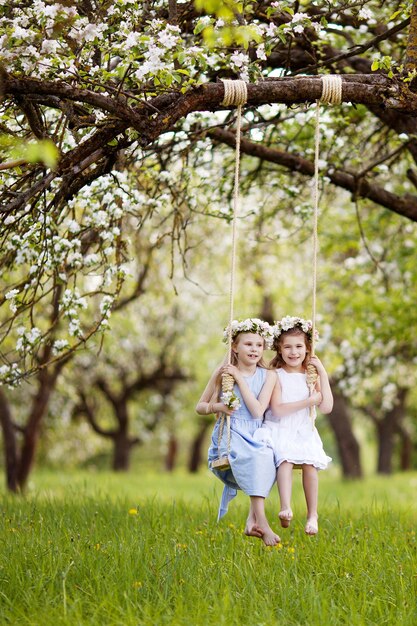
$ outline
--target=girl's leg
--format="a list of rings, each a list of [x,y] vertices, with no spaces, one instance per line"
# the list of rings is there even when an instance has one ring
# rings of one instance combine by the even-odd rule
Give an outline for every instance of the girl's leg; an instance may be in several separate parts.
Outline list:
[[[292,480],[293,464],[287,461],[283,461],[280,465],[277,471],[277,483],[280,500],[280,507],[279,518],[282,527],[286,528],[290,525],[293,515],[291,508]]]
[[[265,514],[265,498],[260,496],[250,496],[250,509],[248,518],[245,529],[245,534],[262,538],[266,546],[272,546],[277,545],[281,541],[279,536],[275,533],[274,533],[270,527]]]
[[[307,507],[307,520],[305,528],[306,535],[316,535],[318,531],[318,513],[317,509],[318,503],[318,470],[312,465],[304,464],[302,468],[302,478]]]
[[[259,538],[263,538],[263,534],[256,522],[256,518],[252,503],[252,497],[250,500],[250,508],[248,516],[245,527],[244,533],[248,536],[254,536]]]

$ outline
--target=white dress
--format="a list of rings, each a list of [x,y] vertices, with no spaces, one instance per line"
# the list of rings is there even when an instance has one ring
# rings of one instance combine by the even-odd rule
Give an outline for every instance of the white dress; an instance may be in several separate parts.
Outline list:
[[[309,408],[307,407],[289,415],[281,417],[274,416],[270,410],[266,412],[264,424],[256,433],[255,439],[267,442],[273,449],[276,468],[285,460],[297,465],[309,464],[319,469],[326,469],[328,464],[332,460],[324,451],[321,439],[312,419],[309,414]],[[281,385],[283,404],[307,399],[309,393],[305,373],[288,373],[282,367],[276,371]]]

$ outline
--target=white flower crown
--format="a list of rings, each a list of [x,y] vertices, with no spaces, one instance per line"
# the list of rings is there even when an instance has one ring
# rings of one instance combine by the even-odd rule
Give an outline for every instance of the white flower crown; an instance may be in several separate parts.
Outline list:
[[[307,336],[310,341],[312,341],[313,335],[313,325],[311,320],[306,320],[302,318],[298,317],[285,316],[279,321],[275,322],[275,324],[272,328],[274,344],[283,332],[296,328],[297,328],[304,332]],[[319,339],[319,334],[317,330],[315,330],[314,337],[317,342]]]
[[[236,320],[231,321],[231,335],[232,341],[239,333],[252,333],[260,335],[265,341],[267,347],[270,347],[274,338],[271,325],[263,320],[256,318],[248,318],[242,321]],[[223,342],[227,343],[229,335],[229,325],[224,329],[223,336]]]

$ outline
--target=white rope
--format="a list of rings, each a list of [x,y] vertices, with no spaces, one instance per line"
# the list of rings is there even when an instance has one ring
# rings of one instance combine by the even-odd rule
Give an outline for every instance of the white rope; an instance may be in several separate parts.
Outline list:
[[[320,102],[324,103],[333,104],[340,104],[342,101],[342,79],[340,75],[321,75],[322,89],[322,93],[321,97]]]
[[[317,282],[318,235],[319,186],[319,158],[320,136],[320,103],[335,104],[340,104],[342,101],[342,78],[338,75],[324,75],[321,77],[322,89],[321,99],[316,102],[315,133],[314,168],[313,197],[313,267],[312,290],[312,326],[311,355],[315,356],[316,330],[316,304]],[[309,386],[310,396],[314,391],[316,382],[318,375],[316,369],[312,364],[307,367],[307,381]],[[315,406],[310,406],[310,415],[313,427],[316,413]]]
[[[237,246],[237,218],[239,211],[239,192],[241,128],[242,106],[247,102],[247,91],[246,82],[239,80],[223,80],[224,86],[224,97],[221,104],[225,106],[237,106],[236,137],[234,184],[233,205],[232,232],[231,268],[230,275],[229,305],[228,348],[227,362],[231,365],[232,349],[232,323],[234,316],[234,303]],[[227,442],[227,456],[230,452],[231,435],[230,420],[230,415],[222,413],[220,417],[218,440],[219,447],[222,439],[225,422],[226,422]],[[212,461],[212,467],[223,469],[230,467],[228,456]],[[223,391],[228,390],[229,384],[233,390],[234,379],[231,375],[227,374],[223,376],[222,386]]]
[[[244,105],[247,101],[247,86],[245,81],[240,80],[236,80],[222,79],[224,86],[224,97],[221,103],[222,105],[227,106],[233,105],[235,106]]]
[[[315,355],[316,306],[317,276],[318,236],[319,182],[319,158],[320,136],[320,103],[339,104],[342,102],[342,77],[339,75],[321,75],[322,91],[321,99],[316,102],[315,133],[314,177],[313,190],[313,269],[312,302],[312,355]]]
[[[312,357],[315,353],[315,341],[316,319],[316,303],[317,281],[317,268],[318,246],[318,222],[319,188],[319,156],[320,134],[320,103],[317,102],[316,107],[315,130],[315,143],[314,166],[313,200],[313,272],[312,295],[312,338],[311,342],[312,350]]]
[[[228,364],[231,364],[232,348],[232,322],[234,318],[234,305],[235,283],[236,266],[237,244],[237,218],[239,211],[239,189],[240,167],[240,152],[241,130],[242,105],[246,103],[247,99],[247,87],[245,82],[241,80],[227,80],[223,80],[224,86],[224,97],[222,103],[225,106],[233,105],[237,106],[236,137],[235,162],[233,205],[232,232],[231,268],[230,277],[229,304],[228,343]]]

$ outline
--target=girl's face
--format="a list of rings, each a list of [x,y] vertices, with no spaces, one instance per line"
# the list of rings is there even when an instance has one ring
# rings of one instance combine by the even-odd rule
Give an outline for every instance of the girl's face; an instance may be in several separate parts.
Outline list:
[[[304,333],[290,334],[283,333],[280,339],[279,346],[279,351],[284,362],[288,368],[299,372],[303,371],[304,360],[305,360],[308,353]]]
[[[260,335],[253,333],[240,333],[236,338],[232,345],[232,349],[236,356],[239,363],[246,365],[254,364],[256,365],[262,357],[264,348],[264,340]]]

